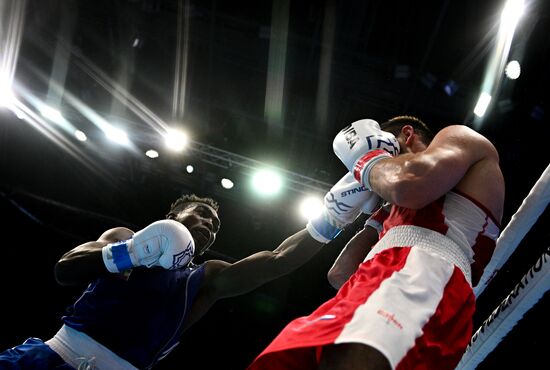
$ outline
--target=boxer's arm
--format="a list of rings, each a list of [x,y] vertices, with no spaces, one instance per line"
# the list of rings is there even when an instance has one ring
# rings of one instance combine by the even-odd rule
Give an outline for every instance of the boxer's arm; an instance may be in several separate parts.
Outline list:
[[[358,267],[365,258],[372,247],[379,239],[379,235],[377,230],[370,226],[367,226],[357,233],[346,245],[342,250],[327,274],[328,281],[335,289],[339,289],[357,269]]]
[[[496,157],[498,162],[498,155],[495,149],[487,139],[466,126],[456,125],[444,128],[436,135],[425,151],[414,153],[408,153],[378,161],[373,167],[369,175],[369,181],[372,189],[386,200],[394,204],[408,208],[418,209],[437,199],[457,185],[472,165],[488,157]]]
[[[365,223],[363,230],[359,232],[348,242],[334,262],[327,275],[328,282],[336,289],[339,289],[357,269],[360,263],[363,262],[369,252],[378,241],[383,230],[383,223],[388,216],[391,208],[391,204],[386,204],[369,217]]]
[[[276,278],[291,272],[306,262],[318,252],[324,244],[314,239],[306,229],[302,229],[286,239],[274,251],[260,251],[234,263],[221,266],[217,272],[206,279],[201,291],[208,293],[213,300],[244,294]]]
[[[56,264],[54,270],[56,281],[61,285],[74,285],[85,284],[98,277],[110,274],[103,261],[102,250],[107,244],[112,243],[130,238],[135,232],[123,227],[117,227],[106,231],[95,241],[86,242],[72,249],[64,254]]]

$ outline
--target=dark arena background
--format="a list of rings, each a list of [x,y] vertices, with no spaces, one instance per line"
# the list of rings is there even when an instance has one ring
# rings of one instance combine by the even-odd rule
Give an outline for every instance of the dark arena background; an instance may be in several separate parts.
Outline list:
[[[307,223],[296,211],[304,195],[322,196],[347,171],[332,151],[332,139],[341,128],[360,118],[386,119],[405,114],[417,116],[437,129],[453,123],[467,124],[488,137],[498,149],[506,183],[505,226],[549,164],[550,2],[541,0],[528,0],[508,46],[499,47],[499,24],[505,1],[443,0],[292,1],[98,0],[0,0],[1,99],[0,118],[0,212],[2,221],[0,349],[10,348],[33,336],[48,340],[58,329],[63,311],[82,291],[56,285],[52,267],[64,252],[85,241],[95,240],[106,229],[122,225],[136,230],[166,215],[172,200],[187,192],[214,198],[220,203],[221,232],[207,257],[234,261],[259,250],[271,249]],[[363,216],[303,267],[246,295],[220,301],[184,337],[182,343],[156,368],[161,369],[244,369],[291,319],[308,313],[335,293],[326,280],[326,273],[346,241],[365,222]],[[550,343],[549,306],[547,293],[480,364],[478,369],[543,368]],[[550,215],[546,209],[479,300],[474,325],[477,329],[550,245]],[[279,169],[283,180],[280,192],[269,197],[254,193],[250,185],[254,172],[264,166]],[[169,152],[161,141],[162,131],[169,127],[185,130],[189,145],[181,152]],[[490,84],[493,96],[484,115],[473,113],[481,93]],[[123,146],[104,137],[113,126],[126,132],[130,144]],[[518,60],[521,72],[517,79],[508,78],[507,61]],[[227,189],[220,185],[221,178],[231,179],[234,187]],[[157,159],[144,155],[149,148],[158,151]],[[88,138],[83,142],[74,136],[76,129]],[[4,93],[11,84],[13,95]]]

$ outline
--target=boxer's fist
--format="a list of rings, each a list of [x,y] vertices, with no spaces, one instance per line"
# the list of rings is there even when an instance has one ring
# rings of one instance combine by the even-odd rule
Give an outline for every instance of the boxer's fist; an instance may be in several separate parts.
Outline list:
[[[321,242],[326,243],[334,239],[341,231],[345,226],[351,223],[358,217],[361,212],[369,214],[373,213],[381,204],[381,198],[376,194],[365,189],[365,187],[357,182],[349,172],[333,186],[324,198],[324,203],[322,213],[318,216],[308,221],[306,228],[312,237]]]
[[[121,272],[137,266],[144,266],[149,267],[156,266],[160,266],[166,269],[174,269],[186,266],[193,256],[195,248],[194,242],[188,229],[180,223],[172,220],[161,220],[153,223],[141,230],[135,233],[131,239],[109,244],[102,248],[103,260],[108,270],[112,272]]]
[[[363,119],[352,123],[337,134],[333,142],[333,148],[335,153],[353,175],[357,181],[366,186],[367,190],[372,190],[368,181],[368,174],[373,166],[378,160],[399,154],[400,147],[398,142],[393,134],[381,130],[379,125],[376,121],[369,119]]]

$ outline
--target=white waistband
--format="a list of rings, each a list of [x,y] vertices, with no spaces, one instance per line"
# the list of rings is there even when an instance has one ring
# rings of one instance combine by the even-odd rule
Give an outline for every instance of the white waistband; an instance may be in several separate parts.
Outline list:
[[[91,370],[110,370],[114,369],[121,370],[137,370],[137,368],[118,356],[110,350],[87,335],[64,324],[52,339],[45,343],[61,356],[65,362],[76,369]]]
[[[446,236],[432,230],[412,225],[394,226],[383,236],[371,250],[365,259],[365,261],[369,260],[376,254],[388,248],[403,246],[409,246],[421,249],[439,256],[458,267],[463,273],[467,281],[471,286],[471,267],[467,257],[458,244]]]

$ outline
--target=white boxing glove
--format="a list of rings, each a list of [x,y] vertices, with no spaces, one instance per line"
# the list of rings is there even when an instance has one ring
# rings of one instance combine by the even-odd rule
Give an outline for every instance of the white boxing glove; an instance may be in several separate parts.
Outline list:
[[[372,190],[369,181],[368,175],[372,167],[378,160],[398,155],[400,150],[399,143],[393,134],[381,130],[379,124],[375,121],[371,119],[365,119],[354,122],[340,131],[336,136],[333,142],[333,148],[335,153],[348,169],[354,176],[356,180],[365,186],[367,190]]]
[[[188,229],[182,224],[176,221],[167,219],[154,222],[148,226],[134,234],[130,239],[109,244],[102,248],[102,254],[104,263],[108,270],[114,273],[121,272],[139,266],[144,266],[149,267],[158,266],[168,269],[174,269],[186,266],[194,255],[195,248],[194,241]]]
[[[382,200],[377,194],[367,190],[355,180],[352,174],[348,173],[337,182],[324,197],[324,204],[322,213],[318,216],[309,220],[306,227],[311,236],[322,243],[327,243],[335,238],[342,230],[346,226],[351,223],[359,216],[361,212],[370,214],[380,207]]]

